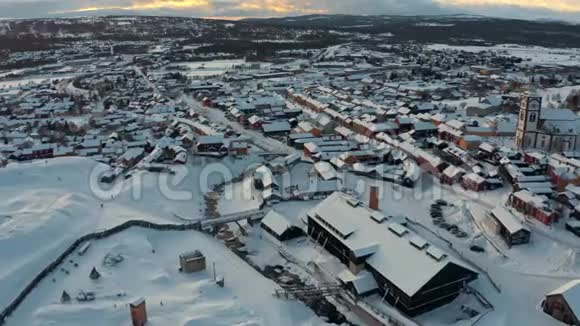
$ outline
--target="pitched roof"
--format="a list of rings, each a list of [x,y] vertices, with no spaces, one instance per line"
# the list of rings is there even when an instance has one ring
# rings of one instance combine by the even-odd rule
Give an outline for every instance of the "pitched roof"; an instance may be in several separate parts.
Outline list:
[[[279,213],[272,209],[266,215],[260,223],[266,226],[275,233],[280,237],[284,232],[292,227],[292,225],[285,216]]]
[[[580,279],[576,279],[567,283],[547,294],[547,296],[558,295],[562,295],[568,304],[571,310],[573,311],[577,318],[580,318]]]
[[[441,271],[449,265],[456,265],[471,271],[464,263],[432,244],[426,244],[422,246],[415,246],[410,240],[418,241],[419,236],[399,223],[391,222],[384,218],[377,218],[377,213],[364,206],[356,199],[340,192],[335,192],[308,213],[310,218],[323,221],[322,226],[352,251],[361,255],[372,255],[366,260],[367,264],[392,282],[405,293],[410,296],[414,295]],[[386,221],[381,223],[377,221]]]
[[[491,211],[491,212],[509,232],[513,234],[522,230],[530,231],[530,229],[524,225],[509,211],[502,207],[497,207]]]

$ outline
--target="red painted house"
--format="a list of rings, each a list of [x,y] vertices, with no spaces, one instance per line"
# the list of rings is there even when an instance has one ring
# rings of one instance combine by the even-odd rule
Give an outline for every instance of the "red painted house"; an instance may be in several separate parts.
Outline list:
[[[576,186],[580,185],[580,176],[572,169],[568,167],[564,166],[557,166],[549,165],[547,171],[547,173],[551,181],[554,185],[557,191],[563,191],[567,186],[571,184]]]
[[[549,204],[547,196],[538,196],[533,194],[527,190],[521,190],[510,195],[509,204],[521,213],[527,216],[538,220],[547,225],[551,224],[558,221],[559,217],[558,213],[552,210]]]
[[[471,173],[462,177],[462,186],[464,189],[476,192],[484,191],[486,189],[486,185],[485,178],[475,173]]]
[[[18,160],[26,160],[41,159],[52,158],[54,153],[54,149],[51,145],[47,144],[42,144],[40,145],[36,145],[31,148],[23,149],[17,157]]]
[[[452,165],[450,165],[441,173],[441,177],[440,179],[441,183],[445,184],[452,185],[459,182],[465,174],[465,170],[456,166]]]

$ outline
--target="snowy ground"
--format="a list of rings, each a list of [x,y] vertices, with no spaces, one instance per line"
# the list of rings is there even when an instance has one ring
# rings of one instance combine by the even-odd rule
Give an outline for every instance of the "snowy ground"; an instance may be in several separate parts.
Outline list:
[[[0,89],[10,88],[24,86],[31,84],[37,84],[49,81],[58,80],[69,79],[74,77],[77,75],[60,75],[56,77],[52,76],[33,76],[29,78],[21,79],[6,81],[0,81]]]
[[[168,233],[131,229],[125,233],[94,243],[86,256],[72,258],[79,268],[68,262],[63,266],[70,274],[59,271],[54,274],[55,282],[47,280],[25,302],[9,322],[15,325],[78,325],[80,320],[93,320],[95,325],[120,325],[128,322],[127,302],[140,295],[148,298],[153,325],[215,325],[217,317],[224,325],[321,324],[302,304],[275,301],[270,295],[275,285],[258,274],[217,242],[198,233]],[[10,165],[0,170],[0,255],[11,264],[0,264],[0,305],[7,304],[32,277],[80,235],[117,225],[129,219],[143,219],[164,223],[182,223],[184,218],[200,215],[203,205],[202,176],[207,175],[210,186],[257,163],[259,158],[249,157],[243,160],[226,159],[219,162],[204,158],[195,158],[186,166],[192,173],[164,180],[159,174],[140,172],[123,182],[113,196],[100,198],[90,188],[90,171],[106,167],[86,158],[69,158]],[[430,176],[425,177],[414,190],[349,174],[343,182],[367,203],[369,184],[377,184],[382,190],[381,208],[385,215],[405,216],[422,225],[411,227],[430,241],[444,247],[443,238],[451,242],[458,253],[489,274],[502,291],[496,291],[484,274],[472,285],[494,304],[495,308],[481,319],[478,325],[508,325],[526,320],[526,325],[556,325],[555,321],[540,311],[539,306],[544,294],[570,279],[580,277],[580,263],[577,259],[578,245],[559,225],[553,230],[532,223],[532,243],[510,249],[496,236],[487,234],[499,251],[482,235],[482,223],[488,210],[504,202],[508,188],[482,194],[471,193],[456,187],[441,186]],[[280,255],[278,243],[255,226],[246,240],[250,258],[259,266],[280,264],[309,282],[316,282],[302,266],[287,263]],[[218,290],[205,273],[186,277],[176,272],[177,257],[181,252],[201,248],[211,261],[216,261],[219,273],[225,274],[228,287]],[[333,276],[345,268],[333,257],[303,238],[286,245],[286,249],[305,263],[312,261]],[[471,297],[461,297],[453,303],[417,318],[422,325],[468,325],[466,321],[454,321],[462,316],[460,305],[471,302]],[[221,214],[233,213],[237,209],[253,209],[261,205],[258,197],[246,198],[251,185],[250,180],[233,185],[231,197],[219,202]],[[456,225],[470,235],[461,240],[434,225],[429,214],[429,204],[440,197],[455,205],[443,211],[446,221]],[[284,202],[273,206],[301,228],[306,213],[320,201]],[[58,302],[62,289],[74,296],[80,290],[97,291],[97,299],[95,303],[62,305]],[[110,252],[123,254],[125,260],[120,266],[109,268],[100,266],[103,256]],[[93,265],[103,272],[103,279],[94,284],[87,276]],[[485,247],[486,253],[470,252],[469,247],[472,243]],[[163,184],[167,184],[171,194],[190,194],[180,199],[168,196]],[[223,175],[224,168],[234,170]],[[256,288],[265,290],[256,295]]]
[[[421,325],[471,325],[478,317],[482,317],[478,324],[491,326],[516,324],[537,325],[559,325],[556,321],[542,312],[540,306],[544,295],[569,280],[580,276],[580,264],[576,262],[576,248],[565,241],[559,241],[534,231],[531,244],[509,249],[499,237],[492,236],[493,243],[499,247],[502,253],[498,252],[482,235],[480,225],[485,216],[479,215],[504,202],[508,188],[483,194],[470,193],[460,188],[442,187],[429,176],[415,189],[408,189],[386,182],[379,182],[365,178],[349,176],[346,181],[348,187],[360,193],[363,201],[368,202],[368,184],[375,184],[382,188],[381,208],[385,215],[405,216],[425,226],[409,226],[428,240],[442,247],[448,246],[444,240],[451,242],[457,253],[472,263],[479,269],[488,273],[501,290],[497,291],[484,273],[471,285],[494,304],[494,310],[468,321],[461,309],[463,304],[485,311],[472,296],[463,295],[450,304],[416,318]],[[346,267],[337,260],[307,240],[300,239],[284,244],[279,243],[263,231],[255,230],[249,235],[247,245],[251,259],[260,266],[279,264],[309,282],[317,282],[301,266],[287,262],[279,255],[279,245],[305,263],[313,261],[330,275],[336,275]],[[468,238],[458,239],[448,232],[435,226],[429,215],[429,207],[433,200],[442,198],[455,206],[444,210],[444,216],[447,222],[456,225],[469,234]],[[274,206],[275,210],[285,215],[295,224],[304,228],[305,213],[319,202],[286,202]],[[468,249],[473,244],[485,247],[486,253],[475,253]],[[555,238],[561,237],[563,230],[545,230]],[[472,210],[475,220],[468,216]],[[380,298],[374,302],[380,305]],[[390,307],[382,306],[386,310]]]
[[[70,274],[60,271],[53,274],[54,281],[49,279],[42,283],[8,321],[8,325],[126,325],[130,323],[128,303],[139,297],[145,297],[149,318],[149,325],[317,325],[325,324],[313,312],[300,303],[275,299],[272,294],[277,285],[259,274],[243,261],[214,239],[198,232],[165,232],[137,229],[131,229],[110,238],[95,242],[84,256],[71,255],[72,262],[68,262],[63,266]],[[183,274],[178,271],[178,255],[183,252],[200,249],[207,257],[208,271],[191,274]],[[73,302],[60,304],[60,296],[64,289],[74,298],[79,290],[95,292],[96,301],[88,303]],[[125,259],[114,267],[103,266],[101,262],[107,253],[119,254]],[[211,279],[213,262],[216,266],[217,274],[225,277],[225,288],[220,288]],[[103,276],[94,282],[87,276],[94,265]]]
[[[472,285],[494,304],[495,310],[485,315],[477,325],[500,325],[521,324],[523,320],[526,325],[557,325],[558,323],[543,313],[539,307],[544,295],[572,278],[580,277],[580,264],[569,258],[571,247],[533,233],[531,244],[522,247],[509,249],[503,247],[509,258],[505,258],[480,236],[481,232],[478,226],[462,211],[465,209],[485,212],[504,202],[507,189],[481,194],[472,193],[459,188],[440,187],[437,182],[430,183],[428,178],[421,186],[423,191],[402,189],[387,183],[382,184],[384,191],[381,209],[388,215],[404,215],[413,219],[452,243],[458,252],[482,269],[488,272],[494,281],[499,284],[502,292],[498,293],[484,275]],[[457,239],[447,232],[434,226],[429,215],[429,206],[435,198],[443,198],[461,209],[444,213],[447,221],[457,225],[472,236],[465,239]],[[417,319],[422,323],[428,325],[449,325],[448,307],[443,307]],[[481,244],[487,249],[485,254],[474,253],[468,249],[471,244]],[[421,228],[416,228],[423,236],[437,243],[433,235]],[[364,193],[362,199],[368,202],[368,195]],[[500,239],[494,239],[499,246],[503,245]]]
[[[30,163],[12,164],[0,170],[0,253],[0,257],[10,264],[0,264],[0,306],[7,304],[52,259],[56,257],[77,238],[85,234],[112,227],[129,220],[138,219],[161,223],[184,223],[183,219],[198,219],[202,217],[204,193],[208,192],[211,185],[235,175],[260,158],[248,157],[241,160],[225,159],[219,162],[206,158],[194,158],[174,176],[139,171],[130,179],[122,181],[114,190],[90,187],[92,171],[105,170],[107,166],[85,158],[67,158],[35,161]]]
[[[433,44],[428,46],[429,49],[436,50],[442,50],[446,49],[470,52],[492,51],[504,56],[512,56],[521,57],[526,64],[551,65],[572,66],[576,66],[580,57],[580,49],[571,48],[565,49],[551,48],[547,48],[536,46],[525,46],[513,44],[503,44],[492,46],[456,46],[444,44]]]

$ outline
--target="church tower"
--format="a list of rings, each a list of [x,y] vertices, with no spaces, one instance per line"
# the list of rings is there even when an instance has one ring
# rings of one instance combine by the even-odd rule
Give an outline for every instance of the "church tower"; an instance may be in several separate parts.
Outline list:
[[[537,133],[539,129],[542,101],[542,97],[533,91],[526,91],[520,99],[520,107],[516,135],[516,145],[521,149],[533,148],[536,147]]]

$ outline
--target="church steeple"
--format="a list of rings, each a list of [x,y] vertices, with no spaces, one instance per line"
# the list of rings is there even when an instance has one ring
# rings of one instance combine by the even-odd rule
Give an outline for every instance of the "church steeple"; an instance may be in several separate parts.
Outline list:
[[[532,87],[522,94],[520,101],[520,106],[516,136],[516,144],[519,148],[523,149],[531,147],[535,147],[536,135],[539,127],[542,103],[542,96]]]

